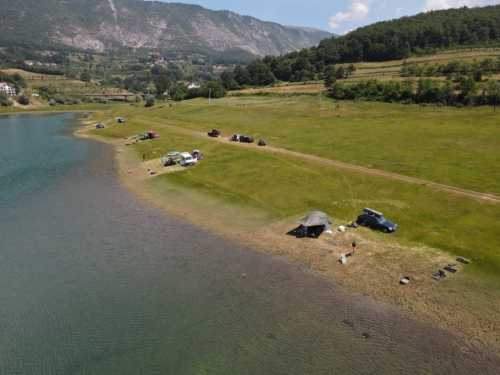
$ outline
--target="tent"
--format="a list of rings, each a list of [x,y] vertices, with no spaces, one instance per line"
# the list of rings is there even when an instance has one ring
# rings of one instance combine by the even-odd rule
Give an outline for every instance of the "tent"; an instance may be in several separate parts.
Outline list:
[[[331,224],[331,222],[326,214],[320,211],[312,211],[307,215],[299,221],[295,222],[305,225],[307,228],[307,236],[317,238],[324,231],[328,230]],[[288,233],[291,235],[295,235],[299,237],[303,236],[299,227]]]
[[[304,225],[308,227],[323,226],[325,230],[329,228],[331,224],[331,222],[326,214],[320,211],[312,211],[307,215],[299,221],[296,221],[299,223]]]

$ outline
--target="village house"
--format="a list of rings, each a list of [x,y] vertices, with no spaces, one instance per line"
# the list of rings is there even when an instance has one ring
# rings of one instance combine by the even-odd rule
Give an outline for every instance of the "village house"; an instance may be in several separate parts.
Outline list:
[[[25,65],[32,66],[33,64],[33,62],[31,61],[26,60],[25,63]]]
[[[184,85],[187,89],[200,88],[200,85],[198,83],[194,82],[184,82]]]
[[[14,96],[16,95],[16,91],[14,87],[7,83],[4,83],[0,82],[0,90],[4,92],[8,95],[10,96]]]

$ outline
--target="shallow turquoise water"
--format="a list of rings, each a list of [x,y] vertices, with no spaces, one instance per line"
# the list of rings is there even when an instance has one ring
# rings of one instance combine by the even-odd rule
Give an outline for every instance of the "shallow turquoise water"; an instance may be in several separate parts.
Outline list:
[[[495,373],[500,363],[499,358],[482,349],[465,357],[458,350],[462,340],[423,322],[416,321],[387,305],[377,304],[370,298],[351,294],[331,282],[313,277],[304,266],[292,264],[281,258],[260,253],[163,214],[138,200],[119,184],[113,160],[113,150],[105,145],[70,136],[76,125],[73,114],[47,115],[0,116],[0,370],[0,374],[387,374],[443,374]]]

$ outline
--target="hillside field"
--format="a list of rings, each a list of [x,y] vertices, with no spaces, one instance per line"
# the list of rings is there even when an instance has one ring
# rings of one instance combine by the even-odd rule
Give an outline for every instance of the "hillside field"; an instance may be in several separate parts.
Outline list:
[[[396,61],[376,62],[362,62],[353,64],[357,69],[350,77],[337,81],[346,85],[352,85],[372,79],[375,79],[381,82],[396,81],[402,81],[406,78],[400,76],[400,72],[403,66],[403,60],[394,60]],[[497,60],[500,56],[500,49],[496,48],[494,49],[479,49],[452,51],[448,51],[433,55],[418,57],[412,57],[405,60],[408,63],[417,63],[419,66],[439,64],[446,64],[451,61],[462,61],[472,62],[476,60],[480,62],[488,57]],[[319,85],[321,85],[321,90],[325,92],[325,88],[323,84],[323,80],[313,80],[302,83],[296,82],[284,82],[277,84],[272,87],[247,89],[236,91],[232,91],[230,95],[240,93],[251,94],[260,92],[279,93],[319,93]],[[500,74],[489,75],[483,76],[483,81],[490,79],[500,80]],[[445,83],[446,77],[429,77]],[[347,69],[348,64],[340,64],[335,67],[342,66]],[[416,82],[419,77],[412,77]]]

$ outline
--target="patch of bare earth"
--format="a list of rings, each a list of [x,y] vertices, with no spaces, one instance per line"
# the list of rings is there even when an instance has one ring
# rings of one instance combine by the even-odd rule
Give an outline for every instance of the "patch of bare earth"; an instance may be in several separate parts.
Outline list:
[[[43,102],[34,100],[31,100],[29,105],[23,105],[19,103],[15,100],[12,100],[12,106],[18,108],[24,109],[25,110],[29,110],[38,109],[46,107]]]

